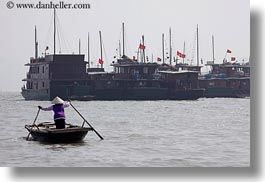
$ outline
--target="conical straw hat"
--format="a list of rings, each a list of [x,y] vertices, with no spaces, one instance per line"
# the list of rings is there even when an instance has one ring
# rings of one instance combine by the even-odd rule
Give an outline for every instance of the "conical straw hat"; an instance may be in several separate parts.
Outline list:
[[[63,104],[65,102],[59,97],[55,97],[52,101],[51,103],[54,104]]]

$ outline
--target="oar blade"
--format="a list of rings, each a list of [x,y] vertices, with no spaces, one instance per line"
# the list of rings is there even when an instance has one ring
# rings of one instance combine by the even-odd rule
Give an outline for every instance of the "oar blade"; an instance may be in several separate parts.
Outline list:
[[[84,120],[92,129],[98,136],[101,140],[105,139],[94,129],[94,127],[90,124],[89,123],[81,114],[72,104],[73,103],[69,102],[70,104],[73,108],[79,115],[83,120],[84,118]]]

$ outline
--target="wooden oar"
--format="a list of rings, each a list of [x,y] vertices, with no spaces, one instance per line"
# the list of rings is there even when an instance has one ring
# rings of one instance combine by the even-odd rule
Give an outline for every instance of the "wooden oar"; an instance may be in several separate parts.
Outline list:
[[[80,116],[91,128],[98,136],[101,140],[105,139],[92,127],[93,126],[88,123],[88,122],[81,114],[72,104],[73,103],[69,102],[70,104],[73,108]]]
[[[33,126],[35,123],[39,114],[40,110],[40,108],[39,108],[36,116],[32,125]],[[32,131],[32,127],[31,128],[31,129],[26,139],[27,140],[28,140],[30,135]]]

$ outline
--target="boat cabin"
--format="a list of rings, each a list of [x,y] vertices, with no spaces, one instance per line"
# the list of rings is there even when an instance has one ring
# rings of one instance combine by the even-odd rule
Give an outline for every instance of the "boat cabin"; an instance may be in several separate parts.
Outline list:
[[[185,64],[176,64],[175,67],[177,71],[183,71],[181,70],[190,71],[195,71],[199,73],[201,73],[201,70],[202,66],[196,66]]]
[[[129,59],[130,58],[127,58],[123,59],[118,59],[117,63],[112,64],[112,65],[114,68],[114,72],[116,73],[115,78],[118,79],[128,79],[132,80],[147,79],[153,79],[153,75],[154,75],[159,66],[157,63],[140,63],[135,60]]]
[[[194,71],[161,71],[157,72],[161,75],[161,80],[167,84],[171,89],[183,89],[185,90],[190,89],[194,89],[198,88],[198,72]]]
[[[250,65],[248,64],[243,64],[245,65],[236,64],[227,63],[223,64],[215,64],[209,65],[213,68],[212,69],[210,73],[213,77],[214,75],[218,76],[223,75],[225,77],[233,77],[237,78],[242,77],[250,77]]]
[[[35,96],[39,100],[50,100],[57,95],[61,95],[63,99],[66,98],[65,95],[68,95],[66,87],[77,85],[83,85],[86,83],[83,81],[86,77],[86,66],[87,62],[84,61],[84,55],[77,55],[61,54],[56,55],[46,55],[45,57],[41,57],[36,59],[31,58],[29,63],[25,64],[25,66],[29,66],[29,71],[26,78],[22,80],[26,82],[22,89],[22,94],[26,99],[31,100],[35,99]]]

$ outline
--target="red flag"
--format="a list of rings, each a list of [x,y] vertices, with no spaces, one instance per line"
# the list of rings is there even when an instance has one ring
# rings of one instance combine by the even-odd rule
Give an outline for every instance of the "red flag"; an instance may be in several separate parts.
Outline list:
[[[180,54],[182,55],[179,57],[184,58],[187,56],[185,54]]]
[[[102,65],[104,64],[104,61],[101,59],[99,59],[99,64]]]
[[[177,51],[177,56],[179,56],[181,58],[185,58],[186,56],[187,55],[180,53],[182,52]]]
[[[227,48],[227,53],[232,53],[232,51],[228,49]]]
[[[139,46],[140,49],[144,50],[145,49],[145,45],[141,44]]]
[[[177,56],[181,57],[182,55],[182,53],[178,51],[177,52]]]
[[[161,62],[161,58],[157,57],[157,62]]]
[[[231,61],[236,61],[236,58],[235,57],[231,57]]]

